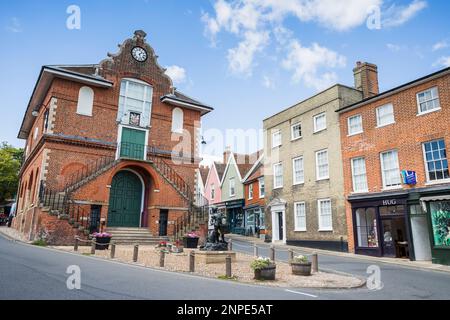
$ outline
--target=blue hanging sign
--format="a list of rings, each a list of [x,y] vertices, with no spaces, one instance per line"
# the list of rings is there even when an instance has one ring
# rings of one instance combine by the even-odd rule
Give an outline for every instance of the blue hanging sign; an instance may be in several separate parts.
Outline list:
[[[403,170],[402,172],[403,184],[410,185],[416,185],[417,183],[417,176],[415,171],[413,171]]]

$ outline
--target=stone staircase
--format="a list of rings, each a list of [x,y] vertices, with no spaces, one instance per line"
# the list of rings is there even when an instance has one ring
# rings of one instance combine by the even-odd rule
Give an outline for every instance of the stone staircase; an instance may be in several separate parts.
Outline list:
[[[105,232],[112,234],[112,239],[116,244],[131,245],[135,244],[144,245],[156,245],[163,241],[168,242],[170,237],[153,236],[147,228],[107,228]]]

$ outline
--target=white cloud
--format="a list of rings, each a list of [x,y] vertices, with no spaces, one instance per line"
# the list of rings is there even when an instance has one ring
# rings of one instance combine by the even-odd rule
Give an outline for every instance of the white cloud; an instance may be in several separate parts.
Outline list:
[[[275,81],[270,77],[266,75],[264,75],[262,80],[262,84],[265,88],[270,89],[274,89],[275,87]]]
[[[401,46],[395,44],[389,43],[387,44],[386,45],[386,46],[390,51],[395,52],[399,52],[401,50]]]
[[[23,31],[21,24],[18,18],[14,17],[10,19],[10,21],[9,25],[5,28],[9,31],[15,33],[19,33]]]
[[[186,73],[185,69],[176,65],[175,65],[165,68],[167,69],[165,73],[170,77],[175,84],[180,84],[185,82],[187,77],[186,78]]]
[[[450,67],[450,56],[444,56],[440,58],[432,65],[435,67]]]
[[[236,74],[242,74],[246,76],[250,76],[254,65],[254,61],[253,63],[255,53],[262,51],[267,44],[269,39],[269,36],[267,32],[263,32],[247,31],[244,36],[244,40],[239,43],[238,47],[228,50],[229,67],[232,72]]]
[[[319,75],[319,69],[330,68],[345,67],[346,63],[346,58],[339,54],[316,43],[313,43],[311,47],[304,47],[296,40],[292,40],[289,46],[287,57],[283,60],[282,64],[285,69],[293,72],[292,81],[297,82],[302,81],[306,86],[314,88],[318,90],[323,89],[331,85],[337,81],[337,75],[333,72],[324,72]]]
[[[432,51],[436,51],[447,48],[448,46],[449,48],[449,43],[445,40],[441,40],[443,41],[437,42],[437,43],[433,45]]]
[[[421,11],[427,7],[427,2],[423,0],[413,0],[409,5],[405,6],[398,6],[394,4],[384,13],[386,17],[382,23],[382,26],[387,27],[396,27],[402,25],[407,22],[413,18]]]

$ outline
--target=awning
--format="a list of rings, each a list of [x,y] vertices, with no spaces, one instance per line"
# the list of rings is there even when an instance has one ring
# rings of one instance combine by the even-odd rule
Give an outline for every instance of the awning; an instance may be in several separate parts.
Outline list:
[[[420,198],[420,201],[425,202],[443,201],[450,201],[450,195],[442,195],[440,196],[436,196],[424,197]]]

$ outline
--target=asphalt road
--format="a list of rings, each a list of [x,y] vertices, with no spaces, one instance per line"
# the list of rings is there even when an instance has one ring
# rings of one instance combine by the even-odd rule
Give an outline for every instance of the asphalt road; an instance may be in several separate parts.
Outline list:
[[[85,256],[71,254],[45,248],[41,248],[7,240],[0,236],[0,299],[85,299],[89,300],[106,299],[201,300],[220,300],[224,299],[241,300],[338,299],[450,299],[450,274],[412,270],[405,268],[381,265],[384,289],[377,291],[371,291],[366,288],[351,290],[321,290],[273,288],[241,284],[229,281],[203,278],[186,274],[173,273],[113,262]],[[322,256],[321,265],[365,276],[365,269],[369,264],[341,258]],[[81,290],[68,290],[66,283],[69,276],[66,271],[70,265],[79,266],[81,271]]]

